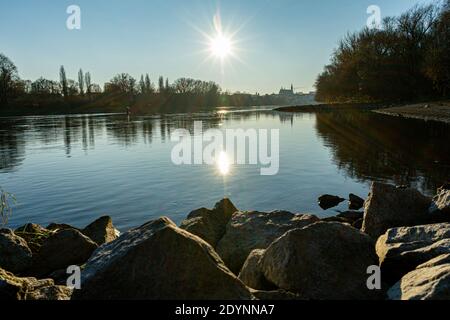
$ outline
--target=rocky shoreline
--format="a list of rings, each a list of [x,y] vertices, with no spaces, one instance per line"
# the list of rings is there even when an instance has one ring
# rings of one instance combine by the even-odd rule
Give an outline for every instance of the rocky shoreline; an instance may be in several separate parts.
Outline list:
[[[450,123],[450,102],[439,102],[437,103],[425,103],[409,105],[395,107],[377,110],[374,111],[381,114],[393,116],[406,118],[417,119],[428,121],[435,121],[439,122]]]
[[[264,212],[244,212],[237,209],[229,199],[223,199],[211,209],[202,208],[194,211],[177,227],[169,218],[162,217],[119,235],[110,217],[101,217],[82,229],[54,223],[44,227],[31,223],[15,230],[0,229],[0,299],[31,300],[242,300],[414,300],[450,299],[450,184],[441,187],[433,199],[423,195],[417,190],[374,182],[366,200],[350,194],[349,210],[331,218],[322,219],[310,214],[296,214],[284,211]],[[68,266],[81,266],[81,289],[66,286]],[[321,206],[328,207],[345,199],[325,194],[319,198]],[[378,269],[381,273],[378,286],[376,279],[370,286],[371,278]]]
[[[442,122],[446,123],[450,123],[450,102],[446,101],[437,102],[423,103],[404,105],[395,105],[388,107],[384,104],[351,103],[329,104],[323,104],[299,106],[290,106],[277,108],[273,111],[296,113],[302,113],[336,111],[342,111],[355,109],[360,110],[369,110],[376,113],[403,118],[417,119],[421,120]]]

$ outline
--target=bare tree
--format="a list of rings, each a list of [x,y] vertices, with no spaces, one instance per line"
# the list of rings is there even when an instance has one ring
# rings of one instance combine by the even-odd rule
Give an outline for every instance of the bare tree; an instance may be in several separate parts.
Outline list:
[[[17,69],[13,62],[3,54],[0,54],[0,104],[8,104],[8,97],[13,90],[15,81],[18,81],[18,76]]]
[[[117,92],[133,94],[135,93],[136,85],[136,81],[133,77],[126,73],[122,73],[117,75],[109,82],[105,84],[105,91],[108,92]]]

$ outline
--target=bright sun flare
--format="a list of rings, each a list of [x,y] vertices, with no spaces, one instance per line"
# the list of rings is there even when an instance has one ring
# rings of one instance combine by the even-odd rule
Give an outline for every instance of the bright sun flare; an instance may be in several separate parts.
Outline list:
[[[222,34],[218,34],[215,38],[211,39],[210,44],[210,49],[213,55],[221,59],[223,59],[230,55],[232,52],[232,47],[231,40]]]

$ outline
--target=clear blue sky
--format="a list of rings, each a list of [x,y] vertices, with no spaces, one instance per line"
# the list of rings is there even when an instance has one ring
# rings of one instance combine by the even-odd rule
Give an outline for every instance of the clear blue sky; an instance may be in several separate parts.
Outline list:
[[[316,76],[327,62],[339,39],[349,31],[354,31],[363,27],[368,17],[366,10],[369,5],[376,4],[381,8],[382,16],[396,15],[418,3],[429,3],[433,0],[225,0],[221,1],[191,0],[75,0],[68,1],[41,0],[0,0],[0,50],[15,62],[22,78],[34,80],[40,76],[57,80],[59,66],[64,65],[69,76],[75,80],[78,68],[91,72],[93,81],[102,85],[116,73],[127,72],[136,77],[143,73],[149,73],[154,83],[160,74],[172,80],[181,77],[190,77],[218,82],[224,90],[269,93],[291,84],[303,91],[312,90]],[[198,30],[213,34],[212,20],[219,7],[223,24],[233,31],[240,30],[235,37],[238,60],[229,58],[222,73],[219,63],[207,59],[205,39]],[[72,4],[80,5],[82,29],[71,31],[66,28],[66,8]]]

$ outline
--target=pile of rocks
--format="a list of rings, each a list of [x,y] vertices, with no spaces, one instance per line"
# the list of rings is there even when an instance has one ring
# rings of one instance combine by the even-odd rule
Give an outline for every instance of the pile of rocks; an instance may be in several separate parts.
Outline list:
[[[66,270],[68,266],[84,264],[98,247],[103,244],[114,240],[119,236],[119,232],[114,228],[111,218],[106,216],[98,219],[82,230],[66,225],[53,223],[45,228],[36,224],[27,224],[15,230],[5,229],[0,229],[0,296],[21,299],[67,299],[71,297],[67,293],[72,291],[65,287],[67,275]]]
[[[296,214],[284,211],[264,212],[244,212],[237,209],[229,199],[223,199],[212,209],[201,208],[190,213],[179,227],[167,218],[155,219],[118,237],[110,219],[103,218],[82,230],[63,225],[54,225],[44,228],[34,225],[28,225],[15,231],[5,230],[0,231],[0,267],[4,269],[0,271],[0,297],[23,299],[149,299],[185,300],[192,299],[277,299],[338,299],[449,299],[450,292],[450,189],[443,185],[434,199],[426,197],[416,190],[377,183],[373,183],[369,196],[365,201],[355,196],[350,197],[350,211],[341,213],[337,217],[322,219],[310,214]],[[72,290],[60,285],[57,272],[72,264],[83,265],[81,275],[81,290]],[[367,286],[370,266],[380,266],[382,285],[379,291]],[[354,211],[359,209],[364,205],[364,212]],[[336,202],[342,200],[327,198]]]

